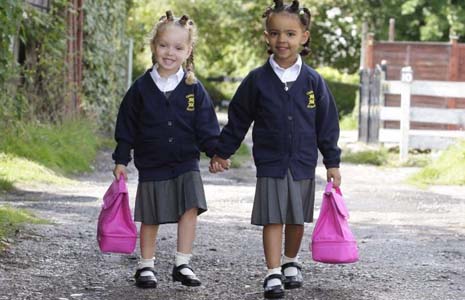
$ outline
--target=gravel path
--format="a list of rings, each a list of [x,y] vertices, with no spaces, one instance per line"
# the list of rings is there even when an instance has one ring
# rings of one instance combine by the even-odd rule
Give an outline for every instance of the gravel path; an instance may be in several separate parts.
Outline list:
[[[11,245],[0,256],[0,299],[164,299],[263,299],[261,284],[265,271],[265,267],[261,242],[261,228],[249,224],[254,192],[254,167],[250,165],[217,176],[207,173],[206,162],[201,162],[209,211],[200,217],[192,264],[203,283],[202,287],[189,289],[172,282],[170,278],[176,239],[176,225],[165,225],[160,227],[156,265],[160,287],[152,291],[137,289],[132,278],[138,255],[114,255],[100,253],[95,239],[97,218],[102,196],[112,179],[108,153],[103,153],[95,172],[79,178],[79,185],[66,187],[48,186],[21,187],[21,191],[0,195],[0,202],[29,209],[41,217],[50,220],[54,224],[27,226],[8,241]],[[458,187],[436,187],[429,190],[421,190],[402,184],[403,179],[415,170],[410,168],[388,169],[347,164],[342,166],[343,184],[342,189],[351,214],[351,226],[358,240],[361,258],[358,263],[347,265],[326,265],[312,262],[308,247],[313,224],[308,224],[300,256],[304,266],[305,283],[302,289],[287,292],[285,299],[410,299],[446,299],[465,300],[465,189]],[[321,200],[325,170],[318,166],[316,216]],[[134,199],[136,184],[136,173],[131,169],[129,186],[130,198]]]

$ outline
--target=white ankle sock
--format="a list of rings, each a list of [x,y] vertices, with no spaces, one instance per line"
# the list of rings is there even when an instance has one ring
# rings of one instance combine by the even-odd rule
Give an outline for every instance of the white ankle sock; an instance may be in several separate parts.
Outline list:
[[[284,275],[287,276],[296,276],[298,273],[298,269],[295,267],[289,267],[284,270]],[[282,263],[283,265],[287,263],[293,262],[297,263],[298,261],[298,257],[291,258],[284,255],[283,254]]]
[[[155,268],[154,267],[154,260],[155,258],[148,259],[140,258],[137,269],[141,269],[147,267]],[[141,276],[151,276],[154,274],[150,271],[143,271],[141,274]]]
[[[184,264],[190,265],[189,264],[190,260],[192,256],[192,254],[187,254],[179,252],[176,252],[175,261],[176,268],[177,267]],[[180,270],[181,274],[191,276],[195,275],[191,270],[187,268],[184,268]]]
[[[273,274],[277,274],[281,275],[281,269],[279,266],[278,268],[268,269],[266,277],[267,277]],[[267,287],[268,287],[274,286],[281,285],[281,281],[278,279],[272,279],[267,282]]]

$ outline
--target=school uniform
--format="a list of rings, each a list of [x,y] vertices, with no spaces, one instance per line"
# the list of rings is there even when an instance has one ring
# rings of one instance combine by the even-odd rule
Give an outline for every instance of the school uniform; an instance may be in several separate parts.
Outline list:
[[[314,185],[315,169],[317,164],[318,148],[323,155],[323,162],[326,168],[339,167],[340,159],[340,150],[337,144],[339,133],[338,115],[334,99],[322,77],[313,69],[301,61],[300,55],[295,65],[290,67],[296,73],[286,76],[285,71],[279,69],[272,56],[264,65],[250,72],[242,82],[229,105],[228,116],[228,123],[222,130],[216,153],[223,158],[229,158],[239,147],[252,122],[254,122],[252,133],[253,143],[253,156],[257,171],[257,185],[251,222],[258,225],[275,224],[301,224],[313,221]]]
[[[213,154],[219,135],[219,126],[212,102],[201,82],[190,85],[185,84],[185,73],[182,69],[168,78],[162,78],[154,68],[148,70],[134,82],[124,97],[119,109],[115,131],[117,146],[113,154],[113,158],[116,164],[127,165],[132,158],[130,152],[134,148],[134,162],[139,174],[139,183],[136,197],[135,220],[148,224],[175,223],[184,212],[191,208],[197,207],[200,214],[207,210],[204,192],[199,170],[200,151],[205,152],[210,158]]]

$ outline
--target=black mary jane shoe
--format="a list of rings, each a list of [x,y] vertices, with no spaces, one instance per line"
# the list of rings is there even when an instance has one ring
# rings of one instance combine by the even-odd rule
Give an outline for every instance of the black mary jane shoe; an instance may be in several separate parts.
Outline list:
[[[263,285],[264,289],[264,297],[267,299],[276,299],[283,298],[284,296],[284,291],[282,283],[283,279],[283,276],[279,274],[271,274],[265,278]],[[281,284],[273,286],[268,287],[267,285],[269,280],[271,280],[272,279],[279,279],[281,283]]]
[[[282,273],[285,274],[284,270],[290,267],[294,267],[297,268],[297,275],[293,276],[283,276],[285,277],[284,282],[284,288],[287,289],[292,289],[301,288],[303,283],[303,279],[301,271],[302,268],[301,265],[295,262],[292,262],[281,265],[281,269]]]
[[[148,267],[143,267],[145,268],[138,269],[135,274],[136,283],[135,283],[137,287],[142,288],[156,288],[157,286],[156,272],[155,272],[154,268]],[[148,271],[152,273],[151,275],[147,276],[141,276],[141,274],[146,271]]]
[[[173,281],[177,282],[175,281],[181,282],[182,285],[193,287],[199,286],[201,285],[201,281],[195,276],[197,275],[185,275],[181,273],[181,270],[185,268],[189,269],[193,271],[191,267],[187,264],[183,264],[177,267],[175,265],[173,268],[172,275]]]

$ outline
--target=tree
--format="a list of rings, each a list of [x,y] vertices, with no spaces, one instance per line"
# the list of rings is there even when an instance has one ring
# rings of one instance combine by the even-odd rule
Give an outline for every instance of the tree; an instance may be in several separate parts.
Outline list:
[[[305,61],[315,67],[323,65],[333,67],[350,72],[355,72],[359,65],[361,30],[363,22],[367,22],[370,30],[378,40],[387,39],[389,18],[396,18],[396,39],[414,41],[449,41],[449,34],[459,35],[462,42],[465,38],[465,9],[462,0],[300,0],[302,4],[312,11],[311,45],[312,53]],[[251,69],[262,64],[267,56],[263,35],[264,28],[261,16],[267,6],[274,2],[266,0],[249,1],[245,0],[170,0],[150,1],[134,0],[129,21],[130,34],[135,37],[137,65],[141,63],[141,57],[146,67],[150,62],[146,37],[152,26],[167,9],[172,9],[175,15],[188,14],[196,21],[199,31],[196,60],[197,71],[206,77],[223,75],[228,76],[243,76]]]

